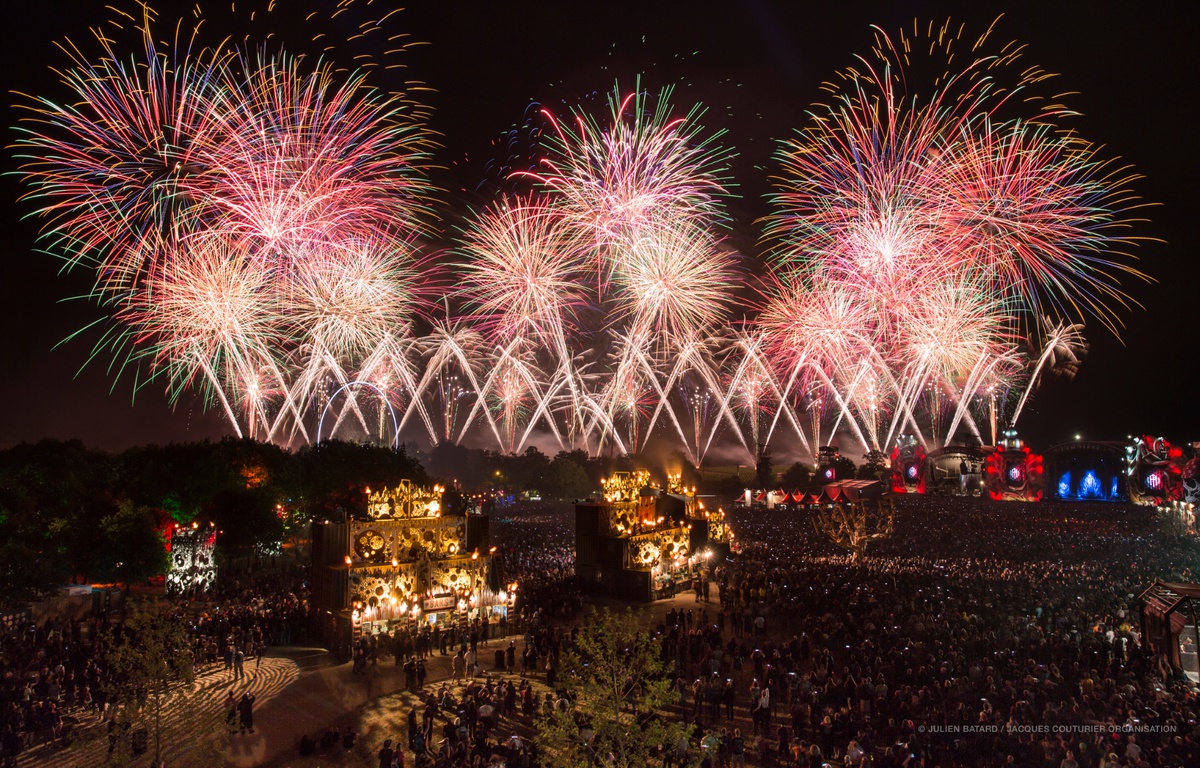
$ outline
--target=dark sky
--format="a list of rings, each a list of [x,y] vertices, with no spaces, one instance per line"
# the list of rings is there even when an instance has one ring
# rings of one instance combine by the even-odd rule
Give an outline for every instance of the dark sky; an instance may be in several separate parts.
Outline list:
[[[731,204],[734,243],[751,252],[755,241],[754,219],[766,211],[762,199],[774,143],[804,123],[804,110],[820,97],[819,84],[870,48],[872,23],[892,32],[903,25],[951,17],[979,33],[1003,10],[994,40],[1028,43],[1024,59],[1060,74],[1060,89],[1080,92],[1067,103],[1084,114],[1072,123],[1079,133],[1125,159],[1146,177],[1134,187],[1144,199],[1158,203],[1138,234],[1163,240],[1138,248],[1142,269],[1159,280],[1155,285],[1124,285],[1145,307],[1127,313],[1123,345],[1097,326],[1088,330],[1092,348],[1075,380],[1045,385],[1022,418],[1022,432],[1042,448],[1076,433],[1104,440],[1147,431],[1179,441],[1200,439],[1200,413],[1192,380],[1200,366],[1200,339],[1195,322],[1200,270],[1192,233],[1200,201],[1196,64],[1198,6],[1179,2],[1041,2],[1025,4],[967,2],[817,2],[750,0],[711,2],[540,0],[531,2],[421,2],[403,12],[397,25],[425,44],[406,55],[409,73],[437,90],[424,99],[434,108],[433,127],[443,135],[437,161],[448,168],[437,180],[447,185],[447,220],[470,202],[500,139],[535,101],[560,111],[640,75],[647,89],[676,85],[675,103],[684,108],[700,100],[710,108],[705,125],[729,131],[724,140],[741,154],[733,170],[740,197]],[[223,419],[185,398],[172,409],[157,382],[134,394],[131,376],[114,380],[103,357],[85,366],[95,335],[59,343],[101,316],[86,300],[63,301],[88,289],[86,275],[60,276],[56,260],[35,252],[36,223],[21,220],[31,207],[15,201],[23,189],[11,173],[0,180],[0,325],[0,446],[45,437],[74,438],[112,450],[138,443],[197,439],[226,433]],[[0,11],[3,90],[67,98],[48,68],[65,62],[53,42],[70,36],[86,43],[85,29],[107,17],[98,0],[53,0],[44,3],[8,2]],[[10,107],[5,126],[15,126],[19,114]],[[11,172],[15,164],[6,152],[2,169]],[[173,5],[156,3],[168,18]]]

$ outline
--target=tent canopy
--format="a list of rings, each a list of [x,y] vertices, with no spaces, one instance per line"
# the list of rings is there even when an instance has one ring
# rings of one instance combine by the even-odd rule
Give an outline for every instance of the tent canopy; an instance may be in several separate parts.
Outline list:
[[[825,485],[822,490],[822,495],[832,501],[837,502],[843,501],[856,502],[864,499],[877,498],[883,494],[883,484],[877,480],[846,480]]]

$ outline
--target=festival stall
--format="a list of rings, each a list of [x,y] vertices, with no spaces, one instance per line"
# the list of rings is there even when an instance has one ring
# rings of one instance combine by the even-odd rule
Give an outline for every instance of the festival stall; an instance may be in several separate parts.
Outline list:
[[[1194,683],[1200,678],[1200,667],[1197,660],[1197,609],[1196,602],[1200,597],[1200,584],[1178,583],[1158,581],[1140,595],[1143,640],[1161,671],[1181,671],[1189,675]]]

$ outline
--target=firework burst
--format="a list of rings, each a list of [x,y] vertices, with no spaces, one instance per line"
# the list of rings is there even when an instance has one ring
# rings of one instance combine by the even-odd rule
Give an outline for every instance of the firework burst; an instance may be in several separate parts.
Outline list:
[[[102,299],[129,291],[157,265],[181,218],[182,186],[206,170],[195,139],[204,131],[214,82],[224,79],[229,53],[194,48],[195,40],[178,40],[169,51],[160,51],[151,32],[152,14],[145,12],[136,53],[130,57],[114,49],[110,39],[98,34],[100,56],[89,59],[80,49],[65,43],[70,65],[58,73],[71,100],[63,102],[29,96],[20,106],[30,112],[21,124],[15,148],[26,183],[33,189],[25,196],[38,204],[35,214],[45,220],[42,236],[51,251],[62,256],[68,267],[85,266],[95,269],[97,292]]]
[[[1023,392],[1015,419],[1042,365],[1020,366],[1024,335],[1037,330],[1043,313],[1081,320],[1089,315],[1115,331],[1119,322],[1116,310],[1130,301],[1117,282],[1120,276],[1145,277],[1128,262],[1132,174],[1100,159],[1095,148],[1055,124],[1072,113],[1054,100],[1037,97],[1038,86],[1051,76],[1020,61],[1021,47],[1009,44],[997,55],[983,54],[991,29],[964,52],[959,69],[950,66],[964,39],[949,24],[901,34],[898,43],[877,31],[875,49],[827,86],[834,98],[814,111],[807,127],[781,146],[776,209],[765,228],[779,276],[758,320],[781,364],[780,376],[800,393],[824,386],[855,433],[872,449],[904,427],[920,433],[916,409],[924,391],[934,391],[934,412],[943,394],[956,404],[947,441],[962,421],[978,436],[969,408],[987,388],[990,408],[998,391]]]
[[[699,121],[705,112],[699,105],[681,117],[676,116],[670,103],[671,89],[664,89],[655,100],[641,90],[625,95],[615,89],[609,98],[610,113],[604,123],[584,113],[575,112],[572,126],[546,113],[553,128],[546,136],[549,152],[536,179],[554,198],[582,241],[592,244],[601,286],[628,255],[630,247],[646,235],[690,225],[704,230],[724,220],[723,199],[728,193],[727,166],[732,154],[717,143],[722,134],[705,135]]]
[[[989,53],[991,30],[973,42],[949,24],[876,37],[873,50],[826,84],[830,95],[795,137],[781,144],[773,214],[764,221],[769,263],[762,302],[740,317],[735,294],[745,285],[742,257],[725,243],[732,152],[700,124],[705,109],[675,110],[671,91],[613,90],[599,116],[580,108],[536,131],[541,162],[511,178],[534,182],[532,196],[500,199],[462,226],[453,253],[459,285],[447,292],[423,247],[435,232],[434,190],[427,178],[434,146],[411,82],[393,94],[376,89],[370,75],[408,45],[375,19],[335,46],[323,37],[331,19],[351,12],[352,0],[326,14],[315,0],[300,24],[313,38],[297,53],[258,29],[279,17],[274,4],[245,20],[246,38],[202,44],[198,29],[159,43],[152,11],[122,17],[138,41],[127,55],[111,33],[97,33],[96,56],[69,45],[61,78],[67,101],[28,97],[16,151],[48,245],[72,267],[94,271],[94,298],[116,322],[99,346],[165,380],[172,397],[195,388],[220,405],[239,434],[311,441],[313,415],[341,402],[333,423],[356,422],[367,434],[385,434],[383,410],[400,414],[389,434],[422,422],[432,442],[462,439],[483,424],[505,451],[519,451],[538,429],[565,447],[637,449],[661,426],[700,462],[718,435],[732,436],[750,456],[787,424],[812,452],[826,435],[849,432],[866,449],[881,449],[903,430],[950,441],[961,427],[978,437],[984,400],[994,433],[997,412],[1020,414],[1032,388],[1050,370],[1073,371],[1085,349],[1080,323],[1092,317],[1115,331],[1130,300],[1119,280],[1145,277],[1132,265],[1133,174],[1060,125],[1072,112],[1041,92],[1050,75],[1023,62],[1020,45]],[[352,52],[363,41],[384,52],[378,60]]]

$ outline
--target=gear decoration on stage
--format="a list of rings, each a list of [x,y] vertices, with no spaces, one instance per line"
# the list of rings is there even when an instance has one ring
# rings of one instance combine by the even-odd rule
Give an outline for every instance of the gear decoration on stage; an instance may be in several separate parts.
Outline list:
[[[891,489],[893,493],[905,493],[925,494],[927,487],[926,450],[912,435],[900,435],[891,455]]]
[[[1044,469],[1042,456],[1031,451],[1023,442],[1014,429],[1005,430],[999,445],[986,457],[984,471],[986,485],[989,495],[993,500],[1016,501],[1041,501],[1044,484]]]
[[[1126,479],[1129,498],[1133,503],[1146,506],[1158,506],[1184,500],[1184,459],[1182,447],[1173,445],[1164,438],[1144,435],[1135,439],[1127,449],[1127,474]]]
[[[168,595],[174,596],[205,592],[215,584],[217,570],[214,555],[217,532],[214,527],[201,528],[195,524],[191,527],[175,526],[170,532],[169,547],[171,566],[165,578],[165,588]]]

